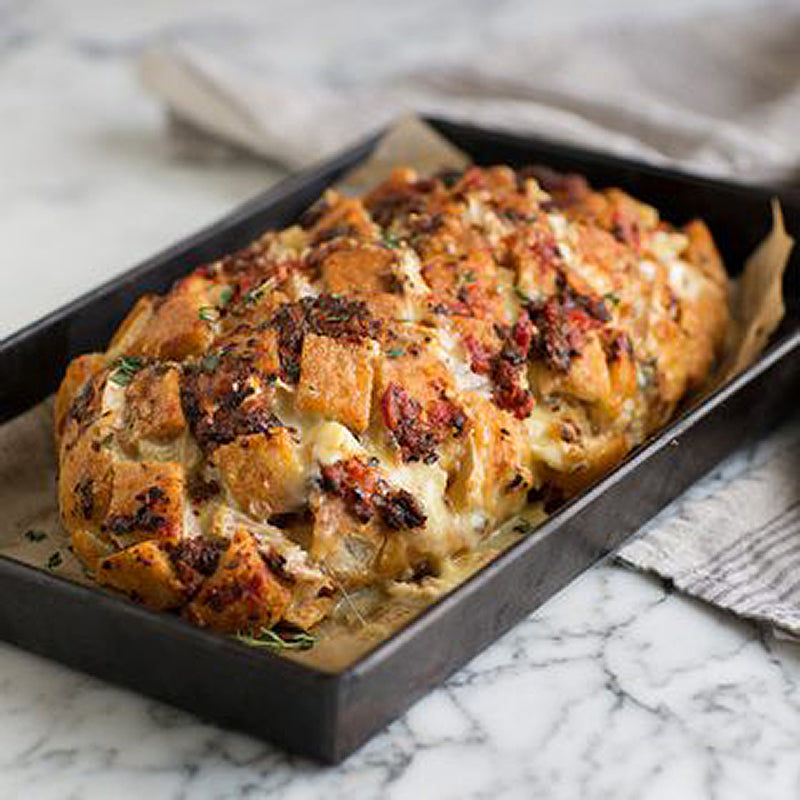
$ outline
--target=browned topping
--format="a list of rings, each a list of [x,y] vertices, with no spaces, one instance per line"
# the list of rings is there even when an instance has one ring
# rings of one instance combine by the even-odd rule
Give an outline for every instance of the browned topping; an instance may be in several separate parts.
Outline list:
[[[221,554],[228,543],[219,540],[200,537],[189,539],[184,539],[168,547],[168,554],[171,561],[176,568],[188,568],[206,577],[212,575],[217,568]]]
[[[207,450],[228,443],[238,436],[267,432],[282,425],[272,411],[272,394],[270,389],[275,377],[258,372],[253,365],[255,356],[233,352],[223,352],[217,355],[209,354],[198,361],[185,365],[182,373],[180,394],[183,410],[192,432],[202,449]]]
[[[458,406],[443,396],[438,400],[434,401],[423,411],[422,405],[397,383],[391,382],[385,391],[381,401],[381,406],[384,422],[401,451],[403,460],[412,462],[421,460],[430,464],[438,459],[436,448],[451,433],[459,435],[466,424],[466,416]]]
[[[276,311],[269,324],[278,331],[279,352],[283,377],[287,382],[296,383],[299,379],[302,344],[307,332],[355,343],[367,338],[377,338],[382,324],[370,314],[366,303],[326,294],[316,297],[306,297],[297,302],[284,304]]]
[[[396,530],[423,527],[426,521],[426,516],[413,496],[405,489],[392,489],[376,469],[358,458],[352,458],[321,467],[323,491],[343,499],[348,509],[360,522],[365,523],[377,515],[388,527]]]
[[[193,502],[202,503],[220,494],[221,488],[218,482],[213,479],[207,479],[199,473],[194,473],[188,481],[187,490],[190,498]]]
[[[521,385],[522,370],[500,355],[494,362],[492,377],[495,387],[493,393],[493,398],[498,407],[511,412],[519,419],[524,419],[530,415],[535,403],[533,395]]]
[[[76,421],[79,425],[83,425],[89,422],[92,415],[93,406],[95,405],[95,390],[94,381],[88,380],[78,393],[70,408],[70,417]]]
[[[612,215],[611,234],[619,241],[630,246],[634,251],[639,252],[641,241],[641,235],[637,220],[630,215],[617,211]]]
[[[535,330],[531,354],[543,359],[549,368],[557,372],[565,372],[569,370],[571,359],[581,352],[588,331],[608,321],[611,317],[602,299],[580,294],[566,286],[557,297],[551,297],[543,303],[529,303],[528,308]]]
[[[118,535],[123,535],[135,532],[146,532],[155,533],[167,526],[169,520],[163,515],[167,512],[170,501],[163,489],[158,486],[154,485],[136,495],[135,500],[140,504],[135,513],[130,515],[117,514],[106,519],[105,528],[113,534]]]
[[[534,405],[533,394],[522,386],[524,368],[535,336],[535,329],[527,312],[523,311],[516,323],[510,328],[498,327],[497,331],[503,342],[499,352],[493,352],[491,348],[468,335],[464,339],[464,345],[470,357],[471,370],[479,374],[489,375],[494,385],[493,400],[499,407],[512,413],[519,419],[523,419],[530,415]]]
[[[337,223],[320,230],[315,234],[310,245],[316,247],[339,238],[358,238],[359,234],[358,230],[354,225],[346,223]]]
[[[74,486],[74,491],[78,499],[78,504],[80,512],[87,521],[92,518],[95,509],[94,488],[94,480],[89,477],[85,477]]]

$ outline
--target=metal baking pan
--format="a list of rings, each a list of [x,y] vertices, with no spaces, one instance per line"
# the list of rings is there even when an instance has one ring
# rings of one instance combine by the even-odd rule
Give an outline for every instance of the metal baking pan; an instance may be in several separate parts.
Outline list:
[[[633,453],[619,467],[550,517],[543,525],[344,671],[333,675],[242,644],[231,638],[198,629],[172,616],[151,612],[106,591],[78,585],[7,558],[0,558],[0,638],[105,679],[161,699],[223,725],[240,729],[294,751],[328,762],[340,760],[584,570],[612,552],[651,517],[739,445],[777,423],[792,411],[800,384],[800,316],[796,253],[786,277],[787,316],[765,354],[741,376],[680,417]],[[379,136],[374,136],[321,164],[285,180],[220,221],[0,342],[0,421],[10,419],[52,393],[69,359],[82,352],[102,348],[138,294],[165,290],[179,275],[246,244],[264,229],[290,224],[323,190],[370,153]],[[770,228],[769,197],[781,197],[788,231],[800,238],[800,198],[789,191],[749,187],[695,177],[533,137],[516,136],[431,118],[431,124],[480,163],[540,163],[585,174],[595,185],[617,185],[662,209],[674,223],[701,215],[711,226],[727,264],[735,269]]]

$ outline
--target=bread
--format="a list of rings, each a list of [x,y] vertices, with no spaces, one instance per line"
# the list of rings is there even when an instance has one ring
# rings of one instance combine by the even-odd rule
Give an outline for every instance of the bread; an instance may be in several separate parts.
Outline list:
[[[713,370],[728,327],[728,279],[707,227],[696,219],[680,230],[661,220],[658,212],[617,189],[594,191],[578,176],[500,166],[422,178],[405,168],[358,200],[329,192],[290,229],[266,232],[247,248],[192,272],[163,297],[140,298],[104,352],[72,361],[57,397],[55,428],[59,444],[61,513],[75,552],[98,582],[156,609],[176,611],[198,625],[244,634],[278,625],[308,630],[326,617],[342,592],[394,582],[419,582],[438,574],[452,557],[473,550],[489,533],[533,501],[554,506],[603,474],[667,420],[686,395],[704,385]]]

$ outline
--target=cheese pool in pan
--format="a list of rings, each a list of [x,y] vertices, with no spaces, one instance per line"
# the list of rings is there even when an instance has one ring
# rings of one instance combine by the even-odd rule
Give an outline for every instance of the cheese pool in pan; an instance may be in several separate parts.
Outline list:
[[[272,629],[310,630],[328,615],[342,596],[361,589],[435,582],[451,560],[477,549],[490,533],[534,500],[554,504],[588,484],[669,419],[683,396],[707,382],[719,355],[728,323],[728,279],[707,227],[699,220],[678,229],[661,220],[657,211],[615,188],[594,192],[580,176],[498,166],[423,178],[403,167],[363,198],[347,198],[329,190],[294,227],[265,233],[248,247],[196,270],[161,297],[141,297],[104,352],[84,355],[71,362],[57,397],[55,425],[60,457],[59,502],[72,547],[96,581],[155,609],[176,611],[197,625],[243,634]]]

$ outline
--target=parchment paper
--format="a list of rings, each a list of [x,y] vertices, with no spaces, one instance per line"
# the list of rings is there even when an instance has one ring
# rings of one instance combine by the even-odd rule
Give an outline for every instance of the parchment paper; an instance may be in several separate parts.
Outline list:
[[[0,554],[56,573],[81,583],[91,583],[81,565],[69,551],[68,538],[59,523],[56,493],[57,471],[52,432],[52,402],[52,397],[0,428],[0,506],[3,510],[3,521],[0,527]],[[747,261],[741,279],[733,284],[731,296],[732,315],[735,320],[719,380],[728,380],[756,359],[783,317],[782,278],[793,244],[784,227],[779,205],[773,202],[773,229]],[[400,118],[377,146],[370,158],[343,179],[336,188],[347,193],[361,192],[387,177],[393,165],[413,166],[422,175],[446,168],[463,169],[469,162],[469,158],[415,116]],[[660,209],[668,220],[670,209]]]

